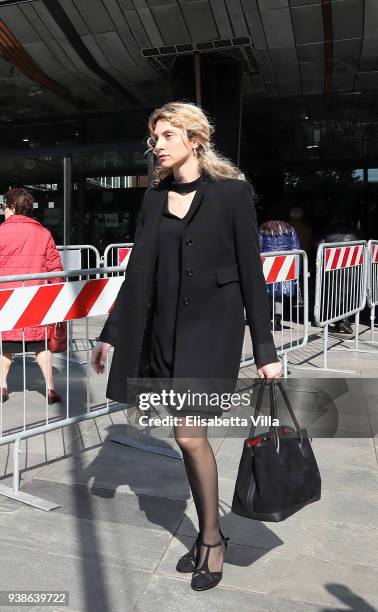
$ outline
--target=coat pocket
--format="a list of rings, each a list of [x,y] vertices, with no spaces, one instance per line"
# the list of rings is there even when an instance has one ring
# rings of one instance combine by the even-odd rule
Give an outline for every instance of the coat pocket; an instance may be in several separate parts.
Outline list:
[[[239,281],[239,276],[237,264],[214,270],[217,278],[217,284],[220,286],[232,282]]]

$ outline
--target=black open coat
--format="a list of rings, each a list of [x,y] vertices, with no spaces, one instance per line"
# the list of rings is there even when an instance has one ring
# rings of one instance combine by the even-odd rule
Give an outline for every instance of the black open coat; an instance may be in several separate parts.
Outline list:
[[[251,187],[246,181],[234,179],[215,181],[205,179],[198,188],[185,222],[181,245],[181,285],[178,304],[174,356],[173,377],[179,379],[215,379],[221,382],[217,392],[233,392],[238,375],[245,329],[244,306],[250,328],[256,365],[260,366],[278,361],[272,336],[268,298],[258,244],[257,222]],[[158,187],[148,189],[144,196],[139,215],[134,244],[123,283],[117,297],[115,305],[100,335],[100,340],[112,344],[115,348],[108,381],[107,398],[124,403],[134,401],[127,380],[152,376],[149,360],[151,337],[151,325],[156,263],[157,263],[159,222],[167,199],[168,183],[165,179]]]

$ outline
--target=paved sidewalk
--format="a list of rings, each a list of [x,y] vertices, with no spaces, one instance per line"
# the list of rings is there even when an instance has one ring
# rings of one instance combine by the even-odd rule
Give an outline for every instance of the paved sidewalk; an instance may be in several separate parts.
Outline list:
[[[47,513],[0,496],[0,536],[2,548],[1,577],[2,589],[70,591],[69,608],[19,608],[24,609],[118,612],[133,610],[148,612],[252,611],[279,611],[298,612],[340,610],[372,612],[378,608],[378,353],[330,352],[329,367],[355,370],[356,374],[320,373],[322,340],[314,327],[310,346],[289,356],[289,368],[294,400],[299,416],[308,417],[303,405],[317,398],[321,403],[322,413],[312,418],[312,426],[324,437],[314,437],[313,446],[322,474],[322,499],[281,523],[251,521],[234,515],[230,508],[243,437],[234,437],[230,430],[212,428],[210,440],[217,457],[220,482],[220,508],[222,531],[230,537],[221,585],[207,592],[197,593],[190,588],[190,575],[180,575],[175,570],[177,559],[193,544],[197,527],[195,511],[182,461],[111,442],[114,434],[143,439],[143,433],[130,424],[133,411],[125,410],[31,439],[21,445],[22,490],[61,504],[60,508]],[[15,390],[4,407],[4,427],[15,427],[22,410],[18,379],[21,365],[16,362],[12,370],[10,382]],[[73,367],[71,381],[74,392],[74,412],[81,413],[85,400],[85,365]],[[31,419],[43,418],[43,385],[34,382],[28,391],[28,409]],[[1,482],[11,486],[12,456],[8,447],[0,447]],[[92,374],[91,379],[91,402],[100,405],[104,398],[104,378]],[[55,361],[58,390],[64,391],[65,378],[64,362]],[[156,443],[163,447],[177,448],[174,441],[155,429]],[[38,368],[30,364],[30,380],[39,379]],[[253,377],[254,368],[245,368],[239,378]],[[63,414],[64,404],[53,407],[51,414]],[[337,438],[326,438],[324,432],[328,427]],[[80,330],[77,326],[74,333],[80,350]],[[339,344],[345,341],[333,335],[331,344]],[[81,361],[85,361],[85,351],[75,354]],[[97,328],[91,328],[93,340]]]

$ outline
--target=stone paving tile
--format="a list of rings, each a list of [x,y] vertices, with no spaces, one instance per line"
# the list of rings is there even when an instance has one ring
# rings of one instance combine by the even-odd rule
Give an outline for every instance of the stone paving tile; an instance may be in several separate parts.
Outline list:
[[[378,495],[378,469],[353,468],[348,466],[342,467],[323,465],[321,471],[323,490],[328,489],[333,491],[344,490],[352,491],[355,496],[363,495]]]
[[[123,493],[115,493],[111,491],[102,489],[91,490],[83,486],[71,486],[64,484],[35,479],[23,487],[23,491],[49,501],[61,504],[59,508],[52,511],[54,515],[61,515],[83,519],[94,522],[99,521],[108,521],[113,524],[124,524],[138,528],[162,530],[172,534],[177,530],[187,506],[185,502],[161,498]],[[17,508],[23,508],[23,504],[18,504]]]
[[[378,520],[375,528],[363,525],[354,525],[352,530],[348,523],[338,522],[336,516],[333,521],[322,522],[306,517],[300,512],[279,523],[273,523],[251,520],[236,515],[230,512],[221,518],[221,528],[226,537],[230,537],[230,543],[240,545],[259,547],[269,549],[280,547],[286,554],[295,556],[298,552],[326,561],[356,563],[378,568]],[[185,536],[196,537],[197,523],[194,506],[190,506],[186,512],[177,532],[177,537]]]
[[[106,461],[102,455],[102,446],[96,455],[86,458],[86,452],[79,458],[69,458],[63,461],[51,464],[44,469],[38,471],[38,479],[57,483],[83,485],[93,488],[122,492],[133,492],[138,495],[147,495],[185,501],[191,498],[190,491],[183,462],[163,456],[147,453],[137,449],[122,446],[120,450],[119,461]]]
[[[373,441],[369,438],[343,438],[329,439],[313,438],[312,445],[319,466],[323,466],[328,465],[337,467],[364,468],[377,469],[378,464]]]
[[[294,600],[326,606],[335,606],[334,591],[349,592],[349,604],[353,603],[354,598],[362,598],[373,608],[378,605],[378,569],[363,565],[326,561],[304,554],[299,549],[295,555],[287,555],[280,549],[275,548],[271,550],[230,544],[226,552],[222,586]],[[180,536],[180,540],[173,539],[157,569],[157,573],[176,576],[175,565],[178,559],[190,547],[194,540]],[[191,575],[183,575],[182,580],[190,581]]]
[[[214,589],[199,593],[190,588],[186,580],[163,575],[154,575],[141,597],[136,607],[136,611],[143,612],[155,612],[160,609],[166,612],[193,612],[207,612],[211,610],[218,610],[222,612],[235,612],[235,610],[242,612],[298,612],[320,612],[323,608],[315,604],[310,604],[303,601],[296,601],[250,592],[218,586]]]
[[[44,513],[24,505],[20,511],[9,514],[0,514],[0,538],[1,546],[8,546],[12,545],[37,551],[42,557],[46,554],[53,553],[63,557],[81,557],[88,559],[98,556],[102,562],[111,563],[121,567],[150,572],[154,571],[169,541],[171,535],[167,529],[154,529],[152,523],[148,526],[138,526],[129,522],[113,522],[110,508],[107,517],[102,520],[91,518],[79,518],[75,515],[60,514],[53,511]]]
[[[353,490],[341,490],[334,491],[330,489],[322,491],[322,498],[321,503],[311,504],[302,509],[303,516],[324,522],[337,520],[341,522],[348,523],[351,527],[355,525],[364,525],[376,528],[378,516],[378,495],[365,494],[355,495]]]
[[[102,557],[102,552],[99,548],[87,556],[77,552],[62,556],[57,550],[41,551],[36,547],[31,547],[26,544],[13,542],[6,543],[2,540],[2,556],[7,560],[1,564],[1,574],[2,584],[6,586],[6,590],[39,591],[69,591],[69,609],[78,612],[109,612],[120,611],[131,612],[135,607],[150,579],[150,573],[145,571],[137,570],[112,562],[105,561]],[[51,607],[45,607],[40,610],[51,610]],[[27,606],[19,610],[29,610]]]

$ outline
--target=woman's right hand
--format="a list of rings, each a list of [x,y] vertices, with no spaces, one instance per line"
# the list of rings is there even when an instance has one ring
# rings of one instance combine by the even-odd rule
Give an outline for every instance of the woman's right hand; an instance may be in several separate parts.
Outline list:
[[[92,351],[92,355],[91,364],[96,373],[104,373],[105,369],[105,366],[107,355],[112,345],[108,343],[99,341],[96,345]]]

